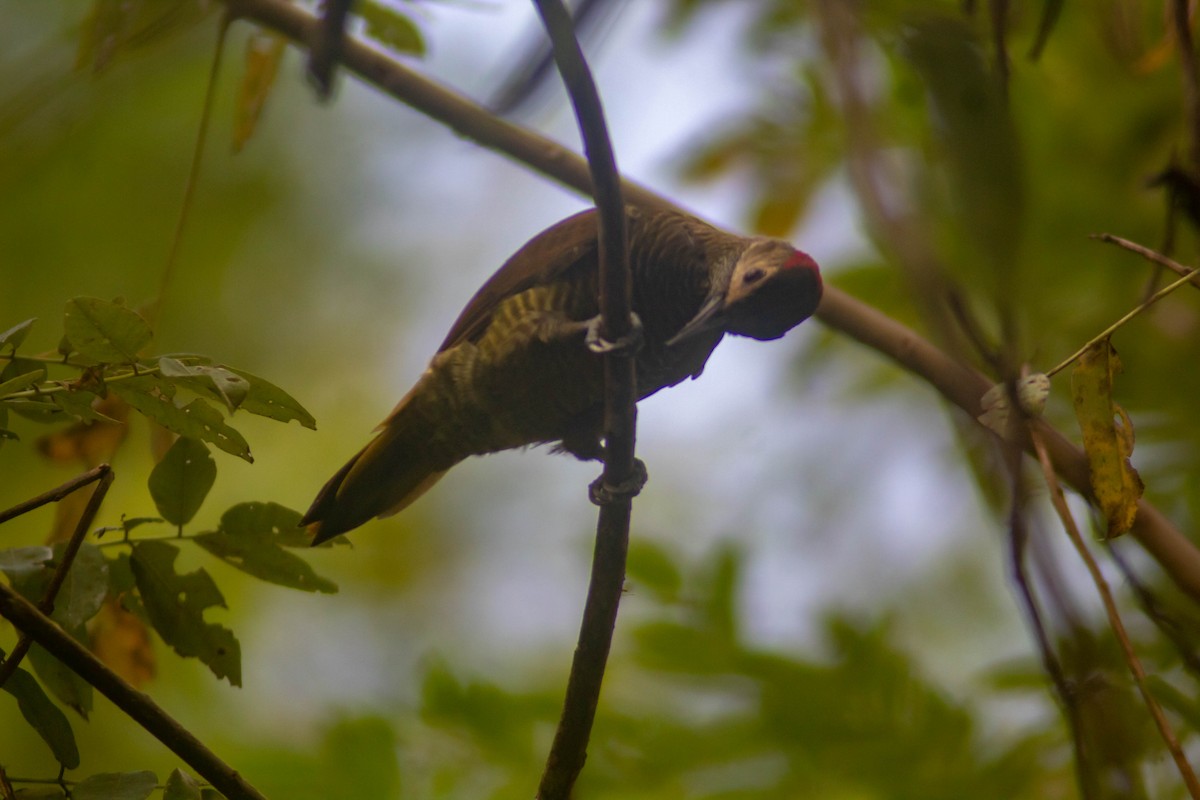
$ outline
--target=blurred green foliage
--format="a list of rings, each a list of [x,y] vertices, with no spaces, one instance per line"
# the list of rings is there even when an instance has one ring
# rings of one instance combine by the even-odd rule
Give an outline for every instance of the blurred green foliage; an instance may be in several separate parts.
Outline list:
[[[1087,240],[1105,230],[1154,246],[1165,242],[1167,201],[1151,180],[1169,168],[1196,171],[1172,35],[1159,2],[1017,3],[673,0],[661,25],[681,44],[700,34],[699,17],[741,8],[740,46],[752,74],[737,114],[696,135],[680,172],[690,181],[742,180],[749,225],[777,236],[795,232],[831,184],[845,187],[870,248],[828,279],[988,370],[996,363],[1049,367],[1135,304],[1159,275],[1129,254]],[[1030,649],[985,673],[982,685],[948,687],[920,645],[897,632],[916,588],[879,613],[826,612],[812,653],[757,644],[744,600],[753,582],[744,548],[653,545],[636,532],[630,567],[631,613],[623,617],[579,797],[638,798],[841,798],[1183,797],[1100,614],[1040,555],[1054,644],[1072,687],[1073,737]],[[240,675],[199,632],[233,636],[207,613],[238,627],[246,653],[284,636],[304,655],[260,670],[239,696],[215,695],[210,673],[166,658],[154,691],[269,796],[290,798],[529,797],[541,769],[561,700],[566,649],[524,653],[514,668],[463,666],[416,635],[400,644],[417,666],[384,656],[388,688],[369,703],[333,702],[323,719],[254,720],[256,696],[277,680],[298,697],[317,679],[351,692],[373,642],[359,641],[331,670],[316,668],[331,648],[317,617],[335,613],[322,595],[284,601],[304,610],[284,632],[252,624],[256,607],[274,602],[239,575],[320,593],[336,586],[297,555],[294,505],[341,455],[261,427],[236,414],[260,462],[253,470],[222,456],[214,484],[203,443],[188,437],[153,468],[153,435],[138,422],[126,428],[110,527],[153,536],[156,510],[200,549],[149,541],[112,559],[89,547],[59,617],[82,640],[99,596],[119,595],[177,651],[198,656],[235,684]],[[237,408],[275,420],[312,422],[254,376],[259,372],[349,418],[328,423],[340,435],[363,436],[365,403],[396,389],[362,386],[364,365],[396,361],[379,321],[420,306],[412,276],[453,267],[419,252],[372,252],[352,224],[372,200],[359,190],[375,171],[363,116],[318,114],[282,50],[268,51],[253,115],[238,84],[247,32],[235,27],[217,88],[212,136],[157,332],[172,347],[249,365],[255,375],[189,356],[160,359],[130,404],[178,390],[203,396],[218,419]],[[21,320],[58,318],[69,297],[130,298],[131,309],[156,298],[183,194],[218,23],[198,2],[97,3],[90,18],[77,3],[4,4],[0,74],[0,329],[0,353],[54,353],[56,337]],[[0,740],[0,763],[11,777],[49,778],[68,765],[80,793],[119,782],[132,798],[179,765],[37,649],[7,685]],[[1200,514],[1200,422],[1192,411],[1200,383],[1200,314],[1187,287],[1113,338],[1127,369],[1116,391],[1139,431],[1135,461],[1153,498],[1187,531]],[[366,631],[397,615],[441,625],[434,589],[462,565],[461,540],[433,517],[405,516],[385,545],[362,541],[353,567],[331,566]],[[1114,543],[1140,574],[1123,601],[1155,691],[1187,747],[1196,747],[1200,615],[1124,542]],[[47,461],[32,449],[45,422],[89,415],[91,405],[18,396],[0,428],[23,439],[0,450],[4,507],[61,483],[88,453]],[[908,383],[831,336],[795,358],[796,387],[840,367],[855,399],[902,406]],[[53,522],[33,516],[6,526],[0,569],[35,597],[55,554],[39,544]],[[136,321],[116,310],[123,333],[95,338],[90,299],[67,320],[69,340],[99,361],[132,362],[146,342]],[[397,3],[365,3],[365,34],[400,52],[425,53],[426,38]],[[42,364],[9,360],[0,395],[29,391],[48,377]],[[1181,216],[1173,246],[1180,261],[1195,261],[1195,233]],[[1073,431],[1065,391],[1057,386],[1047,414],[1060,429]],[[997,471],[975,459],[983,493],[998,499]],[[188,777],[170,778],[163,797],[197,797]],[[948,304],[953,296],[983,335],[974,342]],[[971,601],[950,596],[920,613],[948,615]],[[224,143],[247,138],[245,153],[232,161]],[[446,132],[405,140],[417,153]],[[960,634],[969,643],[990,620],[972,621]],[[371,95],[372,115],[393,114],[389,104]],[[419,185],[397,204],[428,202]],[[837,487],[845,504],[860,502],[852,487]],[[91,720],[64,715],[49,697]],[[990,11],[1009,8],[1000,31]]]

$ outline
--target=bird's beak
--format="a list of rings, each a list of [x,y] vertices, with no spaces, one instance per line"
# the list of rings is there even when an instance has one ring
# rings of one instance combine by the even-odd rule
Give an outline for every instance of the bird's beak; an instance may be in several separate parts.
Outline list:
[[[724,297],[717,296],[708,299],[693,318],[666,343],[670,347],[699,334],[711,331],[722,327],[724,323]]]

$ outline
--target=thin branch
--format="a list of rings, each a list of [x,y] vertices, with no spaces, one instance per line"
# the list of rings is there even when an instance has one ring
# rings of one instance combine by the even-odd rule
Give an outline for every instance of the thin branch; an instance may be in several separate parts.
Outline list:
[[[343,66],[373,86],[451,128],[462,136],[504,154],[553,179],[586,195],[592,190],[586,162],[556,142],[498,118],[480,106],[431,81],[357,40],[348,40],[343,55]],[[833,286],[826,286],[816,317],[825,324],[898,363],[904,369],[925,381],[974,419],[980,414],[980,400],[993,384],[986,377],[945,354],[914,331]],[[1178,587],[1200,602],[1200,551],[1154,505],[1142,500],[1131,532],[1162,566]],[[270,28],[297,42],[306,43],[317,20],[301,8],[280,0],[225,0],[232,14]],[[1086,458],[1081,450],[1044,423],[1035,423],[1062,478],[1086,498],[1093,499],[1089,486]],[[674,207],[670,201],[626,179],[621,183],[627,201],[640,205]],[[1030,442],[1023,442],[1026,452],[1032,452]]]
[[[1085,800],[1090,800],[1090,783],[1087,779],[1089,756],[1085,747],[1076,694],[1058,658],[1038,604],[1026,566],[1026,556],[1029,533],[1024,513],[1027,498],[1022,484],[1020,451],[1006,442],[1003,446],[1005,461],[1010,473],[1011,503],[1009,513],[1009,563],[1012,577],[1031,629],[1044,668],[1058,697],[1071,735],[1080,790]]]
[[[69,495],[80,488],[100,479],[104,473],[110,470],[109,466],[104,463],[71,479],[59,486],[42,494],[18,504],[0,513],[0,525],[8,521],[49,503],[58,501]]]
[[[227,10],[222,19],[218,33],[218,38],[211,65],[201,111],[201,117],[183,197],[161,277],[157,296],[153,304],[147,311],[148,321],[152,328],[157,329],[161,311],[166,299],[179,257],[186,224],[190,216],[200,175],[200,171],[211,119],[217,83],[229,27],[235,17]]]
[[[1093,346],[1107,338],[1125,324],[1157,302],[1183,285],[1191,282],[1197,275],[1199,271],[1192,269],[1178,279],[1155,292],[1101,332],[1092,338],[1073,354],[1045,373],[1049,378],[1071,364]]]
[[[55,600],[64,582],[82,543],[93,523],[114,476],[108,464],[101,464],[83,475],[98,481],[64,549],[62,556],[49,581],[38,604],[39,611],[47,615],[53,614]],[[15,671],[31,647],[32,641],[27,634],[22,634],[18,640],[13,650],[0,666],[0,686],[4,685]]]
[[[149,732],[219,791],[231,800],[266,800],[263,796],[233,769],[222,761],[198,739],[145,694],[136,690],[62,629],[51,619],[6,585],[0,584],[0,614],[24,634],[31,638],[110,700],[122,711]]]
[[[632,494],[613,491],[633,479],[636,414],[635,347],[628,343],[635,330],[631,312],[631,282],[625,226],[626,216],[615,159],[598,93],[574,33],[572,19],[560,0],[534,0],[552,43],[555,60],[574,107],[588,159],[599,217],[599,234],[601,337],[610,342],[627,341],[627,345],[604,355],[605,405],[605,465],[601,480],[605,498],[600,507],[590,583],[560,719],[536,796],[542,800],[567,800],[584,765],[624,582],[632,502]]]
[[[322,11],[321,24],[311,45],[308,72],[320,99],[327,100],[331,96],[334,76],[343,47],[347,20],[355,0],[325,0]]]
[[[1107,233],[1089,235],[1091,238],[1101,242],[1112,244],[1137,254],[1157,265],[1167,268],[1182,276],[1191,275],[1191,284],[1200,289],[1200,275],[1195,274],[1195,270],[1184,266],[1166,256],[1161,253],[1127,239]]]
[[[1123,548],[1113,542],[1109,542],[1108,552],[1141,605],[1143,612],[1175,647],[1183,665],[1195,677],[1200,677],[1200,656],[1194,642],[1189,640],[1192,628],[1175,617],[1164,607],[1155,594],[1140,578],[1123,552]]]
[[[1103,602],[1109,623],[1123,652],[1140,693],[1159,731],[1193,800],[1200,800],[1200,782],[1186,759],[1178,740],[1157,701],[1149,690],[1144,670],[1129,638],[1110,589],[1088,548],[1068,506],[1049,455],[1037,430],[1030,426],[1029,432],[1049,489],[1051,501],[1071,541],[1085,565]]]

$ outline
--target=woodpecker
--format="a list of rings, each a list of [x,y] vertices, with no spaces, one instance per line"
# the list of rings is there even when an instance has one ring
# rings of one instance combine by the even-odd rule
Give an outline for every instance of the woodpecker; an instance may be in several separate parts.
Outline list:
[[[603,458],[603,357],[585,344],[598,316],[598,218],[593,208],[556,223],[523,246],[480,288],[458,317],[425,372],[377,430],[375,437],[326,483],[303,518],[318,544],[371,520],[402,511],[459,462],[470,456],[547,443],[584,460]],[[642,346],[636,355],[637,394],[640,399],[701,373],[709,356],[726,333],[764,340],[777,339],[815,312],[823,292],[819,269],[811,257],[781,240],[733,235],[680,212],[628,207],[627,226],[633,309],[642,327]]]

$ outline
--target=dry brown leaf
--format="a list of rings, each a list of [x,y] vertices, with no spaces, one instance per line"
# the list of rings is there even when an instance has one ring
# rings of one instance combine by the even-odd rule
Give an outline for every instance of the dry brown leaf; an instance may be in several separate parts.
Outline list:
[[[247,45],[246,64],[235,111],[235,122],[233,136],[233,147],[235,152],[239,152],[253,135],[272,87],[287,46],[287,39],[279,34],[269,33],[259,30],[252,34]]]
[[[95,655],[115,672],[135,687],[142,687],[156,676],[156,660],[150,635],[145,625],[137,616],[121,607],[117,600],[109,599],[105,603],[90,625],[90,646]]]
[[[1121,370],[1121,363],[1109,340],[1105,338],[1089,349],[1077,360],[1072,372],[1072,393],[1074,409],[1082,432],[1084,448],[1088,459],[1092,491],[1107,521],[1106,539],[1128,532],[1137,513],[1137,504],[1144,490],[1140,477],[1129,461],[1134,445],[1133,426],[1126,412],[1112,400],[1113,376]]]

